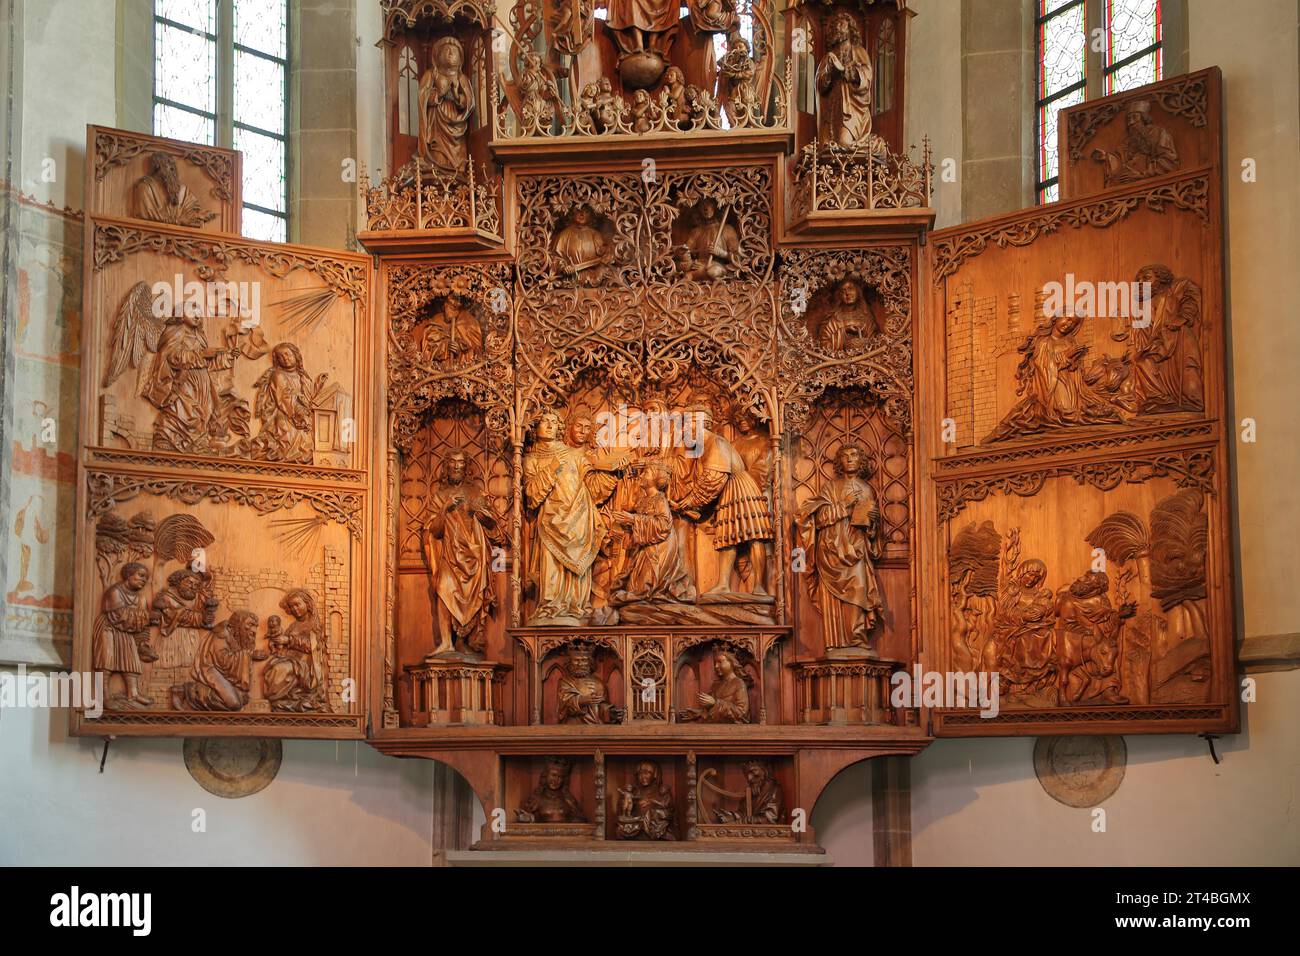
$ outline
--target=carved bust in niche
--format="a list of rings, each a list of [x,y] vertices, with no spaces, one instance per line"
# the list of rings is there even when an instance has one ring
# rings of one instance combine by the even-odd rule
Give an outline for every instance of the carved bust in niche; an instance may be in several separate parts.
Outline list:
[[[821,346],[829,351],[855,352],[864,349],[871,338],[880,333],[880,324],[867,301],[862,288],[857,281],[847,277],[837,285],[832,294],[831,302],[818,330],[817,341]]]
[[[165,152],[155,152],[149,157],[150,172],[135,183],[136,212],[140,217],[148,220],[187,227],[198,227],[216,217],[217,213],[212,211],[204,211],[200,202],[190,189],[181,183],[175,158]]]
[[[712,197],[704,197],[695,208],[696,224],[689,232],[679,256],[680,265],[688,278],[697,281],[707,281],[721,279],[730,271],[742,266],[739,232],[728,222],[728,211],[719,209],[718,203]]]
[[[596,225],[596,215],[589,206],[581,205],[573,210],[569,222],[558,234],[555,244],[555,254],[558,270],[561,274],[572,279],[579,287],[592,287],[600,284],[605,280],[611,251],[607,240]]]
[[[482,329],[478,319],[459,295],[449,294],[444,301],[442,307],[430,320],[423,334],[423,352],[426,357],[435,361],[461,361],[481,356],[484,348]]]
[[[557,692],[559,722],[565,724],[606,724],[622,722],[623,710],[608,702],[608,692],[604,681],[594,673],[592,648],[581,644],[574,644],[569,647],[564,666],[564,673],[559,682]]]
[[[1109,186],[1124,184],[1168,173],[1178,168],[1179,159],[1174,141],[1168,130],[1154,123],[1150,115],[1150,100],[1137,100],[1129,104],[1125,119],[1125,136],[1115,151],[1107,151],[1099,148],[1092,151],[1091,157],[1103,165],[1104,185]]]
[[[569,788],[571,765],[567,758],[549,758],[537,786],[516,811],[517,823],[586,823],[586,817],[578,801]]]
[[[748,723],[750,719],[749,688],[748,680],[738,659],[733,652],[720,648],[713,653],[714,678],[709,693],[698,694],[699,708],[677,711],[678,722],[737,723]]]
[[[672,791],[663,784],[661,767],[655,761],[645,760],[637,764],[633,783],[619,789],[617,824],[618,839],[676,840],[673,830],[675,811]]]

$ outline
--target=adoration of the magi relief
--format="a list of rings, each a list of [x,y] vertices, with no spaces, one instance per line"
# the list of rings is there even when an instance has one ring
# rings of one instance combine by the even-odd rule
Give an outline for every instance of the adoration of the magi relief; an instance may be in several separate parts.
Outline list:
[[[449,761],[495,813],[481,846],[600,841],[815,848],[806,818],[826,782],[856,759],[918,752],[936,735],[1211,729],[1232,726],[1216,71],[1063,112],[1063,201],[933,233],[934,162],[923,130],[904,129],[907,27],[914,14],[897,0],[688,0],[548,0],[493,9],[474,0],[383,0],[390,165],[362,181],[364,256],[236,238],[238,155],[92,128],[97,207],[87,219],[87,335],[79,486],[77,655],[108,679],[109,709],[78,731],[363,736],[384,752]]]

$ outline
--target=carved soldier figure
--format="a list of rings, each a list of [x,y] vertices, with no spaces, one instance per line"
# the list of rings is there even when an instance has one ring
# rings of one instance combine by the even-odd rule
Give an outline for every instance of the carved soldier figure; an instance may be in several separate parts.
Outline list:
[[[759,760],[749,760],[742,765],[747,784],[742,805],[735,811],[720,809],[715,812],[718,823],[765,824],[775,824],[779,822],[783,813],[781,789],[767,763]]]
[[[101,601],[101,611],[95,621],[92,639],[92,654],[94,670],[105,673],[105,691],[113,675],[121,676],[124,686],[124,695],[109,697],[115,707],[148,706],[154,701],[140,692],[139,679],[143,669],[139,647],[147,641],[151,615],[141,600],[143,590],[149,579],[149,571],[142,563],[130,562],[123,566],[120,573],[121,581],[106,589]]]
[[[747,677],[737,657],[730,651],[718,647],[713,654],[714,679],[709,692],[698,694],[699,708],[678,710],[677,717],[678,722],[697,721],[711,723],[748,723],[750,719],[750,709]]]
[[[835,288],[832,305],[818,332],[819,343],[825,348],[832,351],[860,351],[879,330],[877,321],[865,299],[861,288],[855,280],[846,278]]]
[[[719,62],[717,67],[725,93],[724,103],[727,114],[733,127],[745,126],[757,119],[758,99],[755,83],[756,65],[750,54],[749,42],[737,33],[733,33],[728,41],[728,49]]]
[[[437,39],[432,47],[431,65],[419,79],[420,133],[419,149],[421,158],[448,172],[459,172],[468,165],[467,135],[470,117],[475,107],[471,83],[463,71],[464,49],[456,37],[448,35]]]
[[[612,523],[625,529],[630,555],[630,564],[621,589],[612,593],[611,604],[623,604],[636,601],[665,600],[690,604],[696,599],[697,591],[684,560],[682,544],[665,490],[669,487],[670,476],[666,464],[649,462],[640,472],[641,496],[632,511],[613,511],[610,516]]]
[[[685,245],[691,261],[687,277],[696,281],[718,280],[730,270],[740,267],[740,239],[737,230],[728,223],[725,213],[720,215],[717,202],[706,196],[697,206],[697,223],[688,234]]]
[[[1063,314],[1039,324],[1019,348],[1022,358],[1016,370],[1017,394],[1023,396],[986,438],[985,443],[1027,436],[1051,427],[1121,422],[1122,417],[1119,410],[1102,391],[1085,380],[1083,361],[1089,346],[1077,342],[1075,336],[1083,318],[1076,314]]]
[[[622,722],[623,710],[610,704],[605,684],[593,671],[593,659],[590,647],[580,644],[572,644],[568,649],[564,669],[557,688],[558,712],[559,722],[565,724],[605,724]]]
[[[482,330],[476,316],[465,307],[464,299],[454,293],[446,296],[440,311],[431,318],[423,335],[423,351],[428,358],[434,361],[463,361],[481,356],[484,347]]]
[[[468,460],[464,450],[454,449],[448,453],[441,466],[439,481],[429,492],[425,524],[421,539],[429,571],[431,597],[434,607],[438,643],[430,658],[455,654],[457,640],[470,652],[478,655],[483,651],[485,618],[493,614],[496,601],[491,572],[491,542],[501,540],[502,534],[497,517],[478,486],[467,481]]]
[[[567,758],[549,758],[536,787],[516,812],[517,821],[521,823],[586,823],[586,817],[579,803],[569,789],[571,766]]]
[[[313,380],[303,367],[302,355],[297,345],[290,343],[280,343],[271,352],[272,367],[262,374],[255,383],[256,396],[254,410],[260,422],[259,434],[250,441],[240,443],[240,447],[249,457],[265,460],[309,464],[313,462],[314,445],[313,418],[318,395],[328,379],[328,374],[322,373]]]
[[[609,247],[604,235],[593,225],[594,215],[590,207],[583,205],[573,211],[570,223],[561,230],[556,239],[555,250],[562,273],[573,277],[578,286],[587,287],[596,286],[604,281],[609,257]]]
[[[816,76],[820,115],[818,138],[824,144],[858,149],[867,145],[872,129],[873,69],[870,57],[865,47],[856,37],[857,27],[851,15],[842,11],[831,16],[826,31],[826,53],[818,67]]]
[[[805,503],[798,512],[798,530],[811,562],[807,576],[810,592],[818,602],[826,648],[870,647],[870,635],[882,618],[884,604],[874,565],[880,556],[879,542],[880,516],[878,501],[865,479],[868,467],[862,447],[852,442],[840,446],[835,463],[836,477],[827,483],[820,493]]]
[[[171,688],[172,709],[204,711],[238,711],[248,704],[251,662],[267,659],[268,653],[255,647],[258,618],[252,611],[237,610],[226,620],[216,625],[203,641],[195,658],[191,680]]]
[[[534,537],[529,554],[529,575],[537,591],[537,607],[527,626],[559,625],[580,626],[591,614],[592,567],[604,535],[596,504],[586,482],[593,471],[619,472],[626,461],[592,458],[586,450],[569,447],[559,437],[562,422],[555,412],[545,412],[537,422],[533,444],[523,461],[525,495],[529,507],[537,510]]]
[[[1057,625],[1055,653],[1060,692],[1065,702],[1085,702],[1103,700],[1114,703],[1128,703],[1127,699],[1121,695],[1118,663],[1120,651],[1119,640],[1123,620],[1135,614],[1136,604],[1125,604],[1116,610],[1108,598],[1109,578],[1104,572],[1089,571],[1059,592],[1056,602]]]
[[[288,630],[274,635],[270,626],[272,620],[279,624],[278,616],[268,619],[268,639],[270,660],[262,674],[263,695],[274,711],[313,712],[328,710],[325,658],[324,628],[317,615],[315,597],[306,589],[296,588],[289,591],[280,602],[280,607],[295,620]]]
[[[217,212],[205,212],[200,202],[189,189],[180,182],[175,159],[167,153],[155,152],[150,157],[151,172],[136,182],[135,189],[138,215],[148,220],[189,227],[198,227],[216,217]]]
[[[658,763],[646,759],[638,764],[635,771],[635,783],[619,789],[619,803],[616,834],[619,839],[676,840],[673,828],[675,809],[672,792],[662,781],[662,771]]]
[[[766,543],[773,538],[771,508],[767,497],[748,471],[744,459],[726,439],[712,430],[712,410],[706,405],[699,404],[688,409],[688,414],[695,416],[700,433],[699,455],[688,462],[686,472],[682,477],[683,493],[678,505],[685,514],[698,518],[705,509],[714,508],[714,547],[719,553],[719,574],[717,584],[707,593],[711,595],[726,595],[732,592],[731,579],[740,550],[748,550],[754,573],[753,595],[767,596]]]
[[[1106,151],[1099,148],[1092,151],[1091,157],[1104,165],[1104,185],[1109,186],[1132,182],[1168,173],[1177,168],[1179,160],[1173,139],[1168,130],[1155,124],[1150,117],[1150,101],[1138,100],[1129,104],[1125,119],[1126,129],[1125,136],[1117,151]]]
[[[1142,327],[1135,326],[1128,332],[1129,344],[1126,354],[1132,367],[1129,383],[1138,414],[1180,411],[1198,411],[1204,409],[1201,338],[1201,292],[1196,283],[1186,278],[1176,278],[1168,267],[1154,263],[1140,268],[1135,278],[1140,291],[1149,283],[1151,299],[1146,304],[1149,325]]]

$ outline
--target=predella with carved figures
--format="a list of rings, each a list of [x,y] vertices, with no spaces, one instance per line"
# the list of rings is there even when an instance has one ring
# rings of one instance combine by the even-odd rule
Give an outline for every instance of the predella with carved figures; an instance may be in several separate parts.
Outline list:
[[[1067,108],[1063,201],[934,232],[929,142],[903,127],[908,11],[896,0],[795,3],[779,18],[770,0],[687,3],[557,0],[492,9],[474,0],[382,0],[390,166],[362,177],[363,255],[239,238],[238,153],[91,127],[78,503],[76,667],[105,675],[106,711],[73,715],[75,733],[363,738],[385,753],[445,759],[497,813],[478,848],[634,841],[639,846],[817,851],[806,817],[830,777],[856,759],[919,753],[935,736],[1233,729],[1217,70],[1127,93],[1102,117]],[[897,689],[919,671],[996,680],[998,707],[916,700]]]

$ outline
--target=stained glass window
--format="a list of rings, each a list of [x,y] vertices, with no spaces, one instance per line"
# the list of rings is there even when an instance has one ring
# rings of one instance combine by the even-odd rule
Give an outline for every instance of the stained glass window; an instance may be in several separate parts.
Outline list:
[[[287,235],[286,147],[287,115],[287,0],[155,0],[154,131],[158,135],[210,145],[230,146],[243,152],[243,232],[249,237],[283,242]]]
[[[1160,0],[1038,0],[1037,34],[1038,46],[1038,86],[1036,104],[1038,200],[1043,203],[1058,199],[1058,110],[1089,98],[1119,92],[1159,80],[1162,75],[1162,29]],[[1091,31],[1088,24],[1101,24]]]

